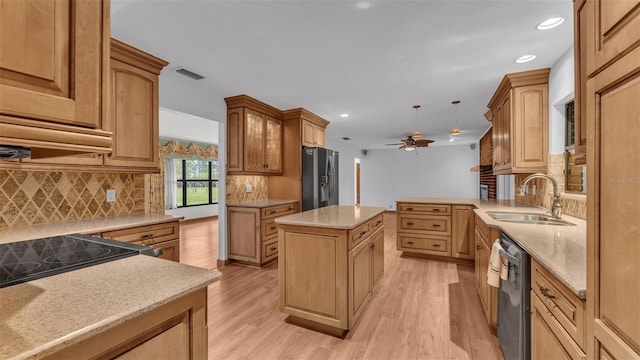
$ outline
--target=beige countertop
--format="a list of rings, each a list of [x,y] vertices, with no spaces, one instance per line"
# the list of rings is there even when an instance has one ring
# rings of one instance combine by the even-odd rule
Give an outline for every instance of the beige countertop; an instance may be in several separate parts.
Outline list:
[[[280,217],[275,219],[276,224],[290,225],[320,227],[338,229],[352,229],[378,215],[383,213],[385,209],[381,207],[367,207],[355,205],[349,206],[332,205],[295,214]]]
[[[217,270],[209,270],[142,255],[130,257],[24,283],[0,289],[0,358],[25,358],[38,354],[43,355],[76,343],[194,291],[218,280],[222,276]]]
[[[504,211],[542,213],[548,212],[547,209],[522,204],[512,201],[481,200],[477,199],[447,198],[428,198],[406,197],[397,199],[397,202],[405,202],[439,204],[470,205],[476,206],[475,213],[489,226],[500,228],[504,232],[524,249],[537,261],[552,273],[581,299],[586,299],[586,221],[581,219],[562,214],[562,219],[577,225],[575,226],[567,226],[528,224],[498,221],[490,217],[486,211]]]
[[[294,203],[298,201],[296,200],[270,199],[267,199],[265,200],[244,201],[242,202],[231,202],[227,203],[227,207],[244,207],[261,208],[280,205]]]
[[[184,219],[183,216],[151,214],[132,214],[126,215],[101,218],[96,218],[45,224],[41,224],[21,227],[17,227],[0,230],[0,243],[7,243],[46,237],[72,234],[77,233],[90,234],[121,229],[131,227],[156,224]]]

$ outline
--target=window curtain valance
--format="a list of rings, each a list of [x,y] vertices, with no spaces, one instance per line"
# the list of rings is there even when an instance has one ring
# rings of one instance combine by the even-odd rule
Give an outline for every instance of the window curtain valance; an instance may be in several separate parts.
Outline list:
[[[160,139],[160,157],[164,159],[170,158],[175,159],[199,159],[212,161],[214,160],[218,160],[218,145],[189,142],[185,142],[171,139]]]

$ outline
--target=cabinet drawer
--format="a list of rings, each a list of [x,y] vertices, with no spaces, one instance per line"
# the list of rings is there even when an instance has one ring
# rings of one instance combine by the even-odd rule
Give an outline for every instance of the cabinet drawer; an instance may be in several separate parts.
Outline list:
[[[261,212],[262,219],[272,218],[288,214],[294,213],[296,207],[295,203],[290,203],[292,204],[287,204],[263,208]]]
[[[262,263],[275,259],[278,255],[278,240],[279,239],[275,238],[273,239],[263,243],[262,246]]]
[[[398,234],[400,246],[402,249],[410,251],[415,250],[423,250],[418,252],[438,254],[437,255],[449,255],[449,246],[450,238],[437,236],[423,236],[412,234]]]
[[[398,203],[398,212],[417,213],[428,214],[447,215],[451,214],[451,205],[429,204],[405,203]]]
[[[489,229],[487,225],[482,221],[480,217],[476,214],[475,217],[475,226],[476,228],[480,233],[484,239],[489,239]]]
[[[179,239],[179,222],[175,221],[173,222],[144,226],[105,232],[100,235],[103,237],[126,242],[140,242],[144,245],[148,245],[171,240]]]
[[[532,359],[561,359],[582,360],[586,359],[585,353],[576,343],[558,320],[547,307],[535,291],[530,291],[532,310],[531,327],[532,331],[531,336],[531,342]]]
[[[367,222],[349,231],[348,235],[349,243],[349,249],[351,249],[360,242],[367,237],[370,232],[370,222]]]
[[[418,232],[444,236],[451,236],[451,217],[447,216],[412,215],[404,214],[400,214],[398,218],[398,231]]]
[[[585,345],[585,303],[574,294],[538,263],[532,259],[531,262],[531,288],[536,293],[558,322],[577,344],[583,349]]]
[[[369,228],[372,233],[376,231],[376,230],[384,225],[383,219],[383,215],[380,215],[369,221]]]
[[[262,242],[263,241],[264,241],[278,232],[278,227],[276,223],[275,222],[275,218],[270,218],[272,219],[262,220],[261,225]]]

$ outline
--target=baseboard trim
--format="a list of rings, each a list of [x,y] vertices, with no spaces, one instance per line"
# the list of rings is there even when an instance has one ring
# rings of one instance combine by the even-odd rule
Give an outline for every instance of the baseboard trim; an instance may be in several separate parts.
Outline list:
[[[400,257],[406,257],[423,258],[427,259],[447,262],[459,264],[459,265],[474,266],[474,260],[470,259],[463,259],[451,257],[434,255],[419,253],[403,251]]]
[[[230,264],[232,262],[228,259],[217,259],[217,268],[220,268]]]

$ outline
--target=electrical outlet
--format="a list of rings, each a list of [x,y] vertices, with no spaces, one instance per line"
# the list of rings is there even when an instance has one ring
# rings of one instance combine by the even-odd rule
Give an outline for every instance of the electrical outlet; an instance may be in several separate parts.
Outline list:
[[[115,202],[116,200],[116,193],[115,189],[107,189],[106,192],[106,201],[109,202]]]
[[[252,186],[251,184],[247,184],[246,187],[246,191],[247,193],[251,193],[252,191]]]

